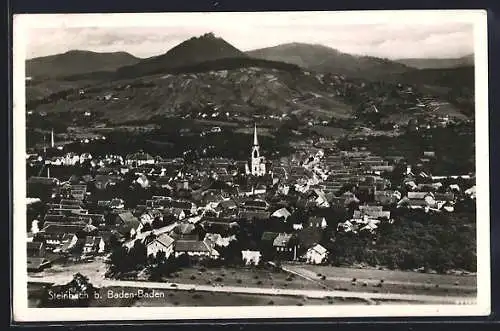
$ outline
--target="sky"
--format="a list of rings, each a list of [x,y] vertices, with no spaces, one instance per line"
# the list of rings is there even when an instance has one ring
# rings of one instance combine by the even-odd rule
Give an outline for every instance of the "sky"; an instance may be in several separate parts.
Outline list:
[[[420,12],[377,12],[306,12],[256,13],[191,13],[113,14],[32,14],[14,18],[14,39],[25,42],[26,57],[30,58],[51,55],[77,49],[104,52],[124,51],[141,58],[162,54],[183,41],[192,37],[211,32],[243,51],[279,45],[283,43],[298,42],[324,45],[347,53],[374,56],[392,59],[407,58],[454,58],[474,53],[474,31],[471,17],[468,13]]]

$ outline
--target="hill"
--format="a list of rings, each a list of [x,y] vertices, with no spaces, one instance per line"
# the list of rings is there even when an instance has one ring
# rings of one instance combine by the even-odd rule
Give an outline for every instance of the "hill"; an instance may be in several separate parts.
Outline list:
[[[395,77],[403,82],[408,84],[436,86],[459,89],[474,89],[474,66],[463,66],[455,68],[427,69],[413,70],[393,76]]]
[[[321,45],[298,43],[291,43],[260,49],[247,52],[247,55],[252,57],[295,64],[302,67],[319,72],[327,72],[345,75],[351,77],[371,79],[376,79],[381,76],[391,73],[399,73],[411,70],[406,65],[395,62],[389,60],[366,56],[359,56],[343,53],[335,49]]]
[[[208,33],[198,37],[193,37],[172,48],[164,54],[143,60],[133,65],[121,67],[116,73],[120,77],[138,77],[154,73],[162,72],[166,72],[170,69],[188,66],[203,62],[228,58],[244,58],[248,57],[244,53],[225,41],[224,39],[217,37],[212,33]]]
[[[296,115],[304,123],[319,121],[341,120],[357,118],[361,121],[376,121],[381,120],[398,123],[427,113],[431,114],[432,107],[419,108],[420,100],[436,94],[435,90],[423,91],[419,86],[399,83],[402,79],[395,76],[383,81],[372,81],[361,79],[352,79],[333,74],[313,73],[290,64],[245,58],[208,61],[189,66],[169,69],[169,72],[134,78],[110,80],[97,84],[90,84],[82,88],[57,92],[46,97],[28,102],[27,109],[49,113],[66,111],[101,113],[110,121],[114,123],[140,120],[151,121],[158,116],[232,122],[251,121],[254,116],[263,116],[271,121],[276,121],[284,116]],[[439,113],[463,118],[462,109],[453,105],[447,98],[452,96],[445,93],[439,97],[443,102]]]
[[[389,81],[399,82],[416,86],[420,86],[421,90],[428,92],[441,98],[460,108],[462,113],[468,116],[474,116],[475,104],[475,79],[473,66],[463,66],[463,67],[436,69],[417,69],[388,77]]]
[[[475,55],[471,54],[466,56],[458,58],[449,58],[439,59],[441,58],[427,59],[417,58],[399,59],[395,61],[413,68],[420,69],[443,69],[461,67],[474,66],[474,56]]]
[[[26,61],[26,75],[36,81],[79,74],[83,74],[101,71],[113,71],[120,67],[135,64],[141,60],[128,53],[124,52],[101,53],[88,51],[76,50],[66,52],[66,53],[42,57],[34,58]]]

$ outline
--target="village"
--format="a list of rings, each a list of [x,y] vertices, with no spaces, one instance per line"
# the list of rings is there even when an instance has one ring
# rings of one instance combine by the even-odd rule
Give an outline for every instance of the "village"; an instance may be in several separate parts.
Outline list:
[[[200,265],[208,267],[237,267],[286,264],[320,266],[338,265],[342,252],[334,247],[338,234],[377,241],[380,229],[397,225],[399,215],[416,212],[433,215],[453,215],[456,209],[475,203],[474,174],[432,175],[425,167],[425,163],[436,157],[434,150],[424,152],[418,165],[407,164],[402,156],[381,157],[365,149],[341,150],[333,148],[319,148],[307,143],[296,146],[292,156],[268,160],[261,150],[258,128],[255,124],[248,150],[248,160],[235,160],[224,158],[202,158],[188,165],[182,158],[167,159],[140,151],[127,155],[109,154],[104,156],[61,151],[60,156],[46,158],[43,153],[27,155],[27,167],[37,169],[39,176],[29,176],[27,183],[27,238],[28,272],[35,274],[59,264],[68,264],[102,258],[107,261],[106,277],[121,277],[149,269],[152,279],[164,270],[168,275],[181,265]],[[409,265],[410,270],[434,272],[433,266]],[[53,133],[48,149],[55,149]],[[384,270],[385,265],[370,266]]]

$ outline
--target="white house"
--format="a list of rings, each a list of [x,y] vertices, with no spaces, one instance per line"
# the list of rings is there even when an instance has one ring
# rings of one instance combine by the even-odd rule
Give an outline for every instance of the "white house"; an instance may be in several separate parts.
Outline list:
[[[172,254],[174,245],[174,239],[164,232],[163,234],[157,236],[153,234],[148,236],[144,239],[144,243],[147,249],[147,256],[151,255],[156,257],[158,252],[163,251],[167,258]]]
[[[243,250],[241,251],[242,255],[242,259],[245,263],[247,265],[258,265],[260,261],[261,257],[261,253],[259,251]]]
[[[314,264],[320,264],[324,262],[326,260],[328,252],[326,248],[319,244],[317,244],[312,247],[308,249],[304,256],[305,259],[307,263]]]

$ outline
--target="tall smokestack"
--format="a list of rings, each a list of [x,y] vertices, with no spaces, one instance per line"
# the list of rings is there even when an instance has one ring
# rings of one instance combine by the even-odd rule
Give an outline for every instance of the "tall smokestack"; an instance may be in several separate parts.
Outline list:
[[[55,146],[54,136],[54,132],[52,128],[51,135],[51,148],[54,148]]]

